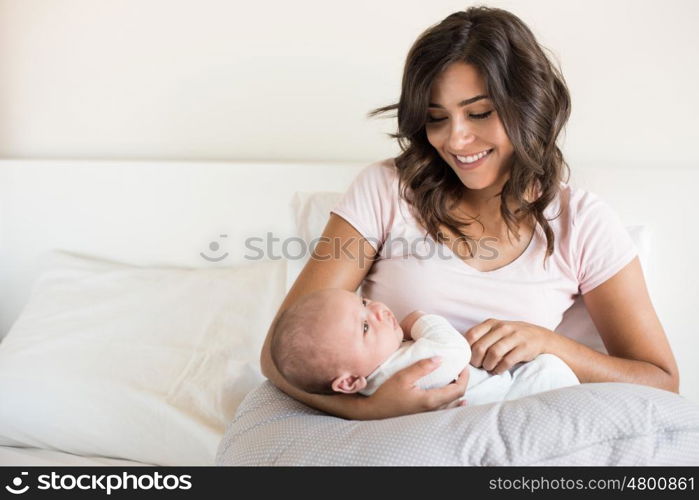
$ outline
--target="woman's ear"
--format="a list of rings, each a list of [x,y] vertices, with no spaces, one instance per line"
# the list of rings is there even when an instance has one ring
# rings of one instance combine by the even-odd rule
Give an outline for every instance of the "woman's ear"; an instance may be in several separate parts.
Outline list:
[[[353,375],[349,373],[344,373],[333,379],[331,386],[333,391],[350,394],[355,393],[366,387],[367,382],[365,377]]]

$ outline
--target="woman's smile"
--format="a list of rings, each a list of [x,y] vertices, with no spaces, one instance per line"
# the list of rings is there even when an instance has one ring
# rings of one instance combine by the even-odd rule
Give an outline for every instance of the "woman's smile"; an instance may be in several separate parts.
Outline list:
[[[494,150],[492,147],[491,149],[483,151],[477,154],[464,156],[452,154],[456,165],[459,169],[467,171],[472,170],[483,164]]]

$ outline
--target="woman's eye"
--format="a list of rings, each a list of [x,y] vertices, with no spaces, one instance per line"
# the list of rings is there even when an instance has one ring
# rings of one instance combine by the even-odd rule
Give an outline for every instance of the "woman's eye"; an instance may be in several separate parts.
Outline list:
[[[491,115],[493,111],[492,110],[490,111],[478,114],[470,114],[469,117],[476,120],[482,120],[487,118]],[[427,123],[435,123],[440,122],[446,120],[446,118],[445,117],[441,118],[437,118],[430,116],[428,116],[427,121]]]
[[[434,123],[442,121],[446,119],[447,118],[434,118],[430,116],[428,116],[427,122],[430,123]]]
[[[471,114],[470,117],[478,120],[487,118],[488,117],[492,114],[492,110],[487,112],[479,114]]]
[[[369,329],[369,325],[367,321],[365,321],[363,325],[363,333],[365,334],[367,333]]]

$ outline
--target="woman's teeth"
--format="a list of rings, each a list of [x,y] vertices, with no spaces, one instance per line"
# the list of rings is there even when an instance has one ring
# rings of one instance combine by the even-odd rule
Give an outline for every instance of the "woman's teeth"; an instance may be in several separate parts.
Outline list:
[[[457,158],[460,162],[465,163],[472,163],[487,155],[492,150],[487,150],[472,156],[462,156],[456,155]]]

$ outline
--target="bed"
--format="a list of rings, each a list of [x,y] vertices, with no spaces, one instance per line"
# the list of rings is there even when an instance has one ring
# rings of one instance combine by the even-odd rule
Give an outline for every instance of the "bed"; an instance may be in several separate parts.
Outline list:
[[[618,210],[640,251],[651,293],[680,364],[682,395],[629,384],[588,384],[502,404],[450,410],[374,422],[351,422],[325,415],[294,401],[267,383],[259,372],[258,353],[270,320],[302,265],[304,245],[322,228],[330,205],[365,164],[325,163],[243,163],[53,161],[0,161],[0,369],[0,465],[175,465],[520,464],[699,464],[699,374],[689,355],[697,349],[692,333],[691,305],[697,298],[680,288],[698,272],[687,264],[698,237],[681,230],[681,220],[668,222],[647,201],[661,187],[678,210],[693,214],[691,188],[699,178],[692,170],[678,170],[658,181],[649,173],[581,169],[574,182],[600,194]],[[593,326],[579,301],[567,314],[561,327],[572,337]],[[552,419],[558,421],[555,442],[543,431]],[[672,248],[674,259],[658,259]]]

